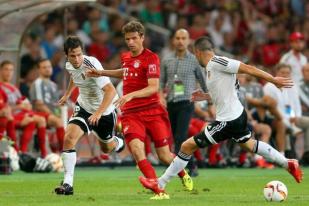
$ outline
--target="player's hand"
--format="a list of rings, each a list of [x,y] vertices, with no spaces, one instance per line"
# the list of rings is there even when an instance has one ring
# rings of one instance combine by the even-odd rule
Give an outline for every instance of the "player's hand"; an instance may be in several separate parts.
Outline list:
[[[116,101],[115,100],[114,104],[117,108],[121,107],[126,103],[133,99],[133,98],[130,94],[126,94],[128,95],[125,95],[120,98]]]
[[[207,100],[211,100],[211,98],[209,94],[207,93],[205,93],[201,90],[196,90],[192,93],[191,97],[191,101],[200,101]]]
[[[291,78],[279,77],[274,77],[274,82],[273,82],[277,88],[281,89],[282,88],[291,88],[294,84]]]
[[[86,77],[98,77],[102,76],[101,71],[103,70],[98,70],[92,67],[90,67],[86,66],[86,70],[87,68],[85,75],[86,73]]]
[[[58,102],[59,105],[62,106],[67,102],[68,98],[67,94],[66,96],[65,94]]]
[[[100,112],[95,112],[95,113],[91,115],[88,119],[90,125],[92,125],[97,126],[102,115],[102,113]]]

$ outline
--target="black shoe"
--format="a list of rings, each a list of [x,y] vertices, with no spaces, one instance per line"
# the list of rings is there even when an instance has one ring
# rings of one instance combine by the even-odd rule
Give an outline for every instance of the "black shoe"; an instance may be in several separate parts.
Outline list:
[[[66,183],[65,183],[63,184],[62,184],[58,187],[54,189],[55,193],[58,195],[73,195],[74,191],[73,192],[73,187]]]

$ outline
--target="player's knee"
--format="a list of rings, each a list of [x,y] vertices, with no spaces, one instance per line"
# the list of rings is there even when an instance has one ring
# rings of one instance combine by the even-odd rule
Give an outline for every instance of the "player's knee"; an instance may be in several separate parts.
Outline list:
[[[102,152],[107,153],[108,153],[112,152],[114,148],[109,144],[101,144],[101,148]]]
[[[52,115],[50,119],[51,120],[51,124],[53,124],[56,128],[63,127],[63,123],[62,119],[54,115]]]
[[[186,154],[192,154],[198,147],[193,145],[191,142],[187,141],[186,141],[182,143],[180,151]]]
[[[130,144],[130,150],[132,154],[133,155],[135,160],[137,161],[141,160],[145,158],[145,155],[144,148],[139,145],[134,144]]]
[[[65,135],[64,139],[64,143],[63,147],[64,151],[66,149],[72,149],[75,145],[76,139],[78,138],[74,137],[71,133],[69,133]]]
[[[167,153],[165,153],[161,154],[163,153],[158,153],[158,158],[163,164],[168,165],[172,162],[173,158],[172,154],[169,152]]]
[[[39,127],[46,127],[46,121],[44,117],[39,116],[35,116],[34,119]]]

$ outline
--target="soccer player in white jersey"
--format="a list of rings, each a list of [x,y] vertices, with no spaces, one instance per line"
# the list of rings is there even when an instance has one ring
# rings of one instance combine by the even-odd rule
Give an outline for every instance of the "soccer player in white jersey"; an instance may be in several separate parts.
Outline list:
[[[195,41],[195,54],[200,64],[206,68],[206,82],[209,93],[204,93],[201,91],[197,91],[192,94],[192,100],[195,101],[207,100],[211,99],[216,109],[216,121],[210,124],[199,134],[190,138],[182,144],[181,148],[178,154],[162,176],[157,179],[148,179],[140,176],[140,182],[148,189],[158,188],[163,190],[168,182],[181,170],[185,168],[193,153],[199,148],[203,148],[218,143],[227,139],[232,139],[244,149],[250,152],[259,154],[269,161],[277,164],[282,167],[286,168],[289,173],[293,176],[298,183],[302,180],[302,173],[297,160],[287,159],[279,152],[269,145],[261,141],[251,138],[251,133],[247,125],[247,116],[245,111],[237,96],[237,92],[238,82],[236,78],[236,73],[245,73],[256,77],[265,79],[280,88],[290,87],[294,85],[290,78],[274,77],[267,73],[254,67],[229,58],[216,56],[213,51],[213,46],[207,37],[202,37]]]
[[[85,133],[89,134],[91,130],[100,141],[100,146],[104,153],[109,153],[113,151],[120,152],[124,147],[124,140],[113,135],[116,119],[115,108],[112,102],[116,100],[117,96],[116,91],[109,78],[105,77],[94,78],[85,76],[86,68],[90,66],[95,68],[98,70],[103,70],[103,68],[99,61],[94,57],[83,55],[83,45],[79,38],[75,36],[69,36],[64,44],[64,50],[67,57],[66,69],[70,75],[70,81],[67,89],[63,97],[59,100],[59,104],[62,105],[68,100],[75,86],[79,87],[79,94],[73,115],[69,121],[65,133],[62,157],[64,165],[64,179],[60,186],[55,189],[55,193],[59,195],[73,195],[73,182],[74,170],[76,162],[76,155],[75,146],[80,137],[82,137]]]

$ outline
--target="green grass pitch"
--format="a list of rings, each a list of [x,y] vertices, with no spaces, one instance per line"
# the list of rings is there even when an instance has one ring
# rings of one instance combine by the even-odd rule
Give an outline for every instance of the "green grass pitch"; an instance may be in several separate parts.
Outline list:
[[[282,169],[264,170],[266,169],[204,169],[199,170],[200,175],[194,179],[195,189],[193,192],[189,192],[183,191],[181,183],[178,178],[173,179],[166,189],[172,199],[168,200],[153,201],[148,199],[153,195],[141,187],[138,181],[138,177],[141,173],[134,167],[118,167],[114,169],[102,167],[98,168],[77,168],[75,172],[74,196],[58,196],[52,193],[53,189],[59,183],[62,178],[62,173],[36,174],[29,174],[21,172],[16,172],[11,175],[4,175],[0,176],[0,206],[43,206],[47,205],[66,206],[93,206],[91,205],[104,206],[114,205],[121,206],[154,205],[166,206],[164,205],[183,206],[207,205],[216,206],[237,206],[244,205],[248,206],[275,205],[292,205],[309,206],[309,180],[305,177],[309,172],[309,168],[304,168],[305,178],[301,184],[297,184],[294,180],[287,172]],[[271,203],[264,200],[262,191],[265,184],[272,180],[279,180],[285,183],[288,189],[288,197],[286,201],[281,203]],[[162,173],[164,168],[157,168],[158,174]]]

